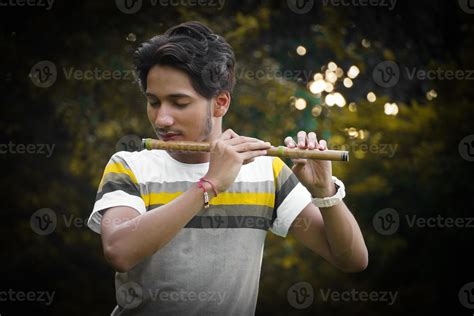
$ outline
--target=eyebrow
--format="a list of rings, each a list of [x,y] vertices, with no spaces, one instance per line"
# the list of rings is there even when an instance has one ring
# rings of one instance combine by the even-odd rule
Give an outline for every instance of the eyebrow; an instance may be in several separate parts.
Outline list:
[[[170,94],[165,97],[169,98],[173,98],[175,99],[177,98],[181,98],[185,97],[192,98],[192,96],[182,93],[173,93],[175,94]],[[146,96],[151,97],[158,99],[160,99],[157,96],[151,93],[148,92],[147,91]]]

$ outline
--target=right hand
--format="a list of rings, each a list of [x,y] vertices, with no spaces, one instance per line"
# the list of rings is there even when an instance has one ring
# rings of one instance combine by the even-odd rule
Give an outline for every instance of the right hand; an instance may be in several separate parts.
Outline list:
[[[265,142],[256,138],[240,136],[230,129],[228,129],[215,141],[211,142],[211,153],[209,167],[206,177],[215,183],[218,192],[222,192],[228,189],[235,180],[240,170],[242,165],[252,162],[256,157],[266,155],[267,151],[271,146],[270,142]]]

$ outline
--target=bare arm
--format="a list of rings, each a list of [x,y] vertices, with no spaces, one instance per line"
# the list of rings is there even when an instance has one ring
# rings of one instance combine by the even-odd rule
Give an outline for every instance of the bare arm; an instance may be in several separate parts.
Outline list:
[[[320,209],[311,203],[307,205],[299,215],[290,229],[290,233],[299,241],[312,251],[320,255],[339,269],[345,272],[359,272],[365,269],[368,264],[368,252],[360,229],[354,217],[343,201],[335,206]],[[305,226],[300,224],[305,222]]]
[[[190,189],[169,203],[149,211],[141,215],[137,211],[132,208],[124,206],[112,208],[106,211],[103,217],[101,227],[102,242],[105,256],[108,261],[118,272],[124,272],[129,270],[144,258],[151,255],[160,249],[170,241],[192,218],[196,214],[201,210],[204,204],[203,192],[197,185],[193,185]],[[214,196],[209,184],[205,184],[210,198]]]
[[[347,272],[358,272],[364,270],[368,264],[368,252],[360,229],[353,215],[343,201],[334,206],[320,209],[311,203],[307,205],[297,218],[298,222],[310,223],[309,226],[293,225],[290,231],[294,234],[296,238],[309,248],[322,256],[341,270]],[[310,192],[312,196],[322,198],[332,196],[337,192],[332,179],[332,165],[330,161],[320,161],[301,159],[294,159],[295,164],[292,169],[300,181]],[[317,141],[316,133],[300,131],[297,135],[299,148],[326,150],[328,145],[325,140]],[[293,148],[297,146],[295,142],[290,136],[284,140],[288,147]]]

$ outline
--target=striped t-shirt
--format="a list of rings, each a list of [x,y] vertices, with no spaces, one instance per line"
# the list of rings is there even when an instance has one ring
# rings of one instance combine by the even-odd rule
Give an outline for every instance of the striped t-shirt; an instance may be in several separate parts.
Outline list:
[[[295,218],[311,200],[311,195],[281,159],[273,157],[257,157],[254,162],[242,166],[237,178],[227,190],[211,200],[209,209],[202,208],[171,241],[154,254],[146,258],[126,273],[116,273],[115,282],[117,305],[111,315],[251,315],[255,313],[265,237],[268,229],[279,236],[285,237]],[[100,225],[103,211],[114,206],[129,206],[141,214],[170,202],[188,189],[208,172],[209,163],[188,164],[177,161],[164,150],[145,150],[138,152],[119,152],[113,155],[106,167],[98,189],[95,205],[88,221],[88,226],[100,235]]]

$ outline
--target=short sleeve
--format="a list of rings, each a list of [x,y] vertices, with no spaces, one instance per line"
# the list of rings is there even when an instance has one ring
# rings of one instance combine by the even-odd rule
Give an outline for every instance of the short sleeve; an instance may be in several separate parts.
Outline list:
[[[273,233],[282,237],[286,237],[292,223],[299,214],[311,201],[311,194],[299,181],[290,168],[279,158],[275,157],[272,162],[273,173],[275,186],[275,204],[273,213],[272,224],[270,229]]]
[[[127,206],[135,209],[141,214],[146,213],[146,208],[145,203],[141,196],[139,183],[136,176],[131,167],[129,162],[125,159],[124,154],[129,154],[126,152],[118,152],[112,156],[106,166],[101,180],[98,189],[93,209],[87,223],[88,227],[100,235],[101,231],[102,210],[118,206]]]

